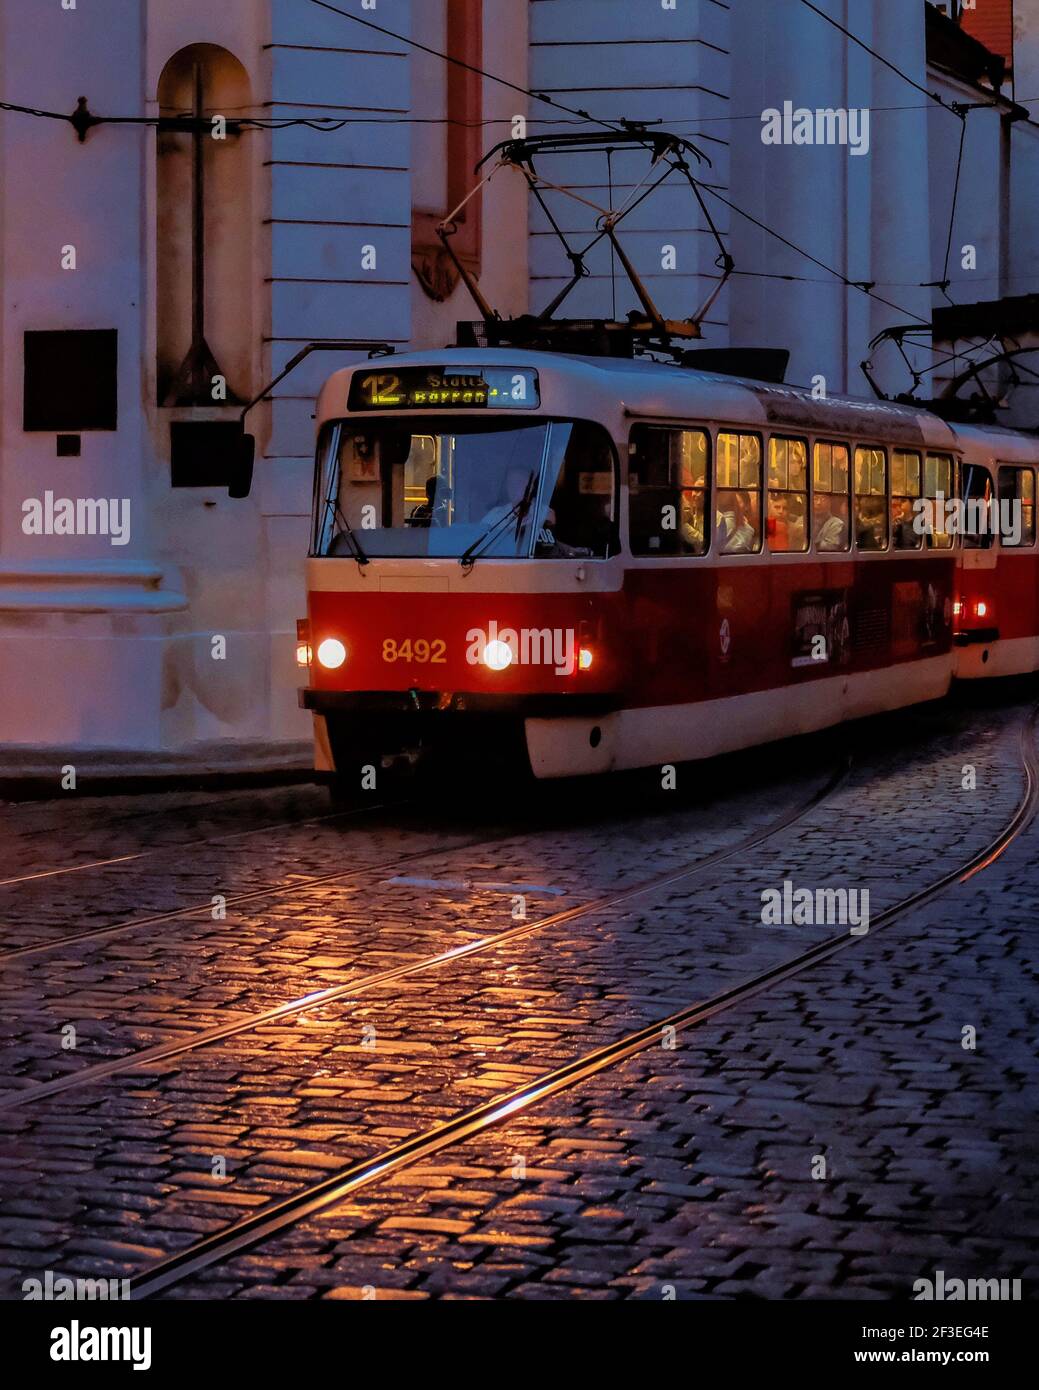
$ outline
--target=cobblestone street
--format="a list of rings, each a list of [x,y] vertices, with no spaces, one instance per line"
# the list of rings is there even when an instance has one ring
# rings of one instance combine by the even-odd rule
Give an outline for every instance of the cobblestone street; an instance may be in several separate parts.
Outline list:
[[[90,799],[88,792],[0,807],[3,1092],[0,1096],[0,1263],[6,1298],[46,1271],[90,1278],[140,1276],[169,1254],[594,1052],[775,968],[836,932],[832,922],[763,922],[763,895],[789,881],[795,888],[868,890],[870,920],[978,856],[1008,824],[1026,788],[1019,746],[1031,705],[1003,700],[923,709],[749,757],[679,770],[679,789],[663,793],[652,776],[534,791],[516,801],[434,808],[419,794],[332,812],[322,789],[306,786]],[[826,958],[581,1080],[373,1180],[171,1285],[163,1298],[910,1298],[919,1278],[1021,1278],[1025,1299],[1036,1290],[1036,1001],[1039,831],[1033,824],[982,872]]]

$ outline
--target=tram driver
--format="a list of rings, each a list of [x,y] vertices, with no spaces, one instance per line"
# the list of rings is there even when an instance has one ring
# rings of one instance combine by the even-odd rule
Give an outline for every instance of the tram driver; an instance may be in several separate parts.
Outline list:
[[[425,482],[426,501],[413,509],[407,521],[409,526],[424,527],[447,525],[452,494],[452,490],[443,477],[434,473]]]
[[[522,520],[521,505],[525,499],[532,508],[535,498],[535,474],[523,465],[512,464],[507,468],[503,488],[498,502],[485,513],[480,522],[481,527],[486,531],[502,525],[508,516],[513,515]],[[585,557],[591,554],[591,550],[569,546],[557,540],[554,530],[557,523],[554,506],[548,507],[538,531],[537,542],[538,550],[542,557],[565,558]]]
[[[534,472],[522,464],[510,463],[506,471],[498,501],[484,514],[479,523],[483,529],[492,528],[502,522],[511,514],[518,515],[524,499],[529,497],[529,503],[533,504],[535,487]]]

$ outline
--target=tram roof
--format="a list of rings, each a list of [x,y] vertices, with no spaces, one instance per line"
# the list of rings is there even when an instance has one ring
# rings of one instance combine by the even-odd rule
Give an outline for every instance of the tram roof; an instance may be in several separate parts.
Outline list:
[[[968,440],[976,445],[992,434],[1005,435],[1007,448],[1016,439],[1034,460],[1035,438],[1009,429],[952,425],[924,408],[830,393],[821,401],[808,388],[771,383],[642,358],[591,357],[505,348],[453,348],[400,354],[376,360],[381,368],[462,366],[537,369],[542,386],[542,407],[545,412],[608,421],[618,416],[729,423],[765,429],[790,428],[821,435],[849,436],[917,447],[954,449]],[[373,370],[373,361],[336,371],[325,384],[318,402],[318,421],[345,416],[350,379],[356,370]]]

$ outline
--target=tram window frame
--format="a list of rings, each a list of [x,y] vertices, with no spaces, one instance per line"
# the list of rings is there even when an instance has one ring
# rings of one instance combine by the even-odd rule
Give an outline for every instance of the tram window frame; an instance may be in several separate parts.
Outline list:
[[[1001,547],[1014,550],[1034,547],[1036,539],[1036,470],[1033,466],[997,462],[997,494],[999,509],[997,521]],[[1031,502],[1021,502],[1022,524],[1021,539],[1017,541],[1007,540],[1003,524],[1004,474],[1028,474],[1031,479]],[[1025,527],[1024,522],[1028,505],[1031,510],[1031,527]],[[1007,500],[1021,501],[1019,492],[1015,491],[1013,497]]]
[[[699,559],[710,553],[712,537],[707,519],[714,513],[711,504],[712,494],[713,464],[715,453],[710,429],[706,425],[680,424],[640,421],[633,425],[629,434],[627,479],[628,505],[627,528],[628,549],[632,556],[642,559]],[[632,465],[638,451],[638,437],[652,434],[681,435],[691,434],[701,436],[705,446],[703,489],[683,486],[682,460],[678,459],[679,467],[676,488],[673,467],[675,460],[668,451],[669,476],[666,484],[654,484],[644,487],[640,481],[637,490],[632,489]],[[633,499],[651,496],[659,493],[663,507],[676,507],[676,523],[673,529],[661,527],[657,532],[646,531],[637,535],[633,522]],[[702,549],[696,549],[683,528],[683,500],[686,493],[702,493]],[[659,541],[662,536],[674,537],[675,549],[667,549],[662,545],[650,548],[647,541],[655,537]]]
[[[852,480],[855,529],[855,552],[863,554],[882,554],[889,552],[891,539],[890,516],[890,474],[888,450],[886,446],[869,443],[856,443],[853,447],[853,469]],[[883,542],[876,546],[864,546],[859,542],[863,529],[860,525],[860,502],[865,499],[880,500],[884,529]],[[859,459],[862,454],[872,455],[869,463],[871,491],[859,492]],[[883,463],[883,492],[876,491],[873,486],[874,470],[877,466],[877,455]]]
[[[767,483],[765,499],[766,503],[765,534],[770,554],[803,554],[809,551],[811,544],[811,521],[809,475],[809,443],[806,437],[791,435],[771,434],[768,441],[766,472]],[[773,544],[773,536],[778,528],[772,513],[772,496],[786,497],[788,508],[790,498],[801,498],[802,509],[803,543],[799,546]],[[800,445],[803,450],[803,487],[791,487],[789,482],[791,465],[790,450],[791,445]],[[782,466],[785,470],[786,486],[774,486],[772,481],[773,469],[781,466],[774,456],[774,445],[786,445],[786,458]]]
[[[932,503],[924,536],[927,549],[942,550],[951,550],[955,548],[956,536],[955,532],[936,529],[933,524],[936,513],[936,500],[940,491],[935,480],[933,490],[927,473],[934,463],[942,463],[948,467],[948,491],[941,491],[943,506],[951,500],[955,501],[957,494],[957,461],[951,453],[928,450],[924,456],[922,487],[922,498]]]
[[[853,474],[853,456],[852,447],[847,440],[837,440],[825,438],[818,438],[813,441],[812,456],[811,500],[812,512],[812,543],[816,554],[848,554],[852,547],[852,533],[851,520],[853,508],[852,494]],[[843,543],[837,546],[820,547],[819,542],[819,528],[815,512],[815,503],[818,496],[842,499],[847,513],[843,518],[844,534]],[[843,450],[845,457],[845,489],[841,491],[833,488],[833,450]],[[829,449],[830,487],[820,488],[817,479],[819,472],[819,449]]]
[[[721,541],[723,527],[721,501],[723,494],[747,493],[756,501],[757,517],[754,547],[746,550],[730,548],[731,537],[726,536],[724,543],[715,547],[720,557],[755,555],[762,554],[764,546],[764,520],[763,515],[765,471],[766,473],[764,437],[760,432],[735,428],[718,428],[714,442],[714,459],[713,490],[715,513],[714,526],[716,540]],[[724,437],[732,437],[739,441],[737,462],[738,480],[735,486],[723,486],[720,477],[722,448],[720,443]],[[757,486],[743,484],[743,444],[744,440],[753,440],[757,446]]]
[[[919,511],[913,504],[922,500],[924,480],[924,456],[919,449],[892,448],[889,457],[889,533],[891,548],[900,551],[920,551],[923,543],[923,533],[917,531],[914,524]],[[895,503],[910,502],[911,515],[908,521],[895,519]],[[916,460],[916,492],[909,491],[908,460]],[[900,460],[906,461],[901,465],[906,470],[902,477],[902,490],[896,490],[897,474]],[[906,535],[912,538],[906,543]]]

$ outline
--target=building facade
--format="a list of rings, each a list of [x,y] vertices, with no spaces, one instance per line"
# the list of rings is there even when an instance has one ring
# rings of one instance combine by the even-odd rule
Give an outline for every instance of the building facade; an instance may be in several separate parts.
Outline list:
[[[315,351],[249,417],[260,446],[254,491],[244,502],[226,496],[228,449],[240,411],[310,341],[347,339],[417,346],[445,345],[476,311],[434,231],[456,212],[456,249],[491,304],[506,317],[544,307],[567,281],[569,266],[544,213],[514,171],[502,169],[473,197],[475,161],[510,134],[576,129],[538,93],[595,117],[659,122],[692,138],[711,162],[697,167],[707,208],[737,267],[705,313],[705,344],[791,348],[790,380],[867,394],[860,366],[871,338],[903,313],[929,321],[942,278],[954,303],[998,300],[1037,287],[1036,131],[982,64],[935,62],[937,10],[899,0],[820,0],[820,7],[925,88],[976,103],[959,156],[960,123],[805,5],[710,0],[288,0],[6,0],[0,12],[0,100],[42,112],[146,118],[153,123],[79,125],[19,111],[0,111],[0,735],[5,766],[44,771],[71,761],[104,768],[271,766],[305,760],[309,725],[296,704],[295,628],[309,528],[314,398],[323,378],[358,353]],[[625,222],[625,247],[666,315],[687,318],[719,289],[718,245],[687,187],[665,185]],[[545,175],[580,198],[562,195],[566,232],[594,231],[597,207],[618,206],[646,173],[643,154],[560,155]],[[789,104],[869,111],[869,148],[764,142],[762,113]],[[638,303],[604,242],[561,313],[621,317]],[[1018,90],[1033,62],[1034,31],[1021,20],[1033,0],[1015,0]],[[252,116],[282,129],[241,127]],[[956,165],[961,177],[949,238]]]

